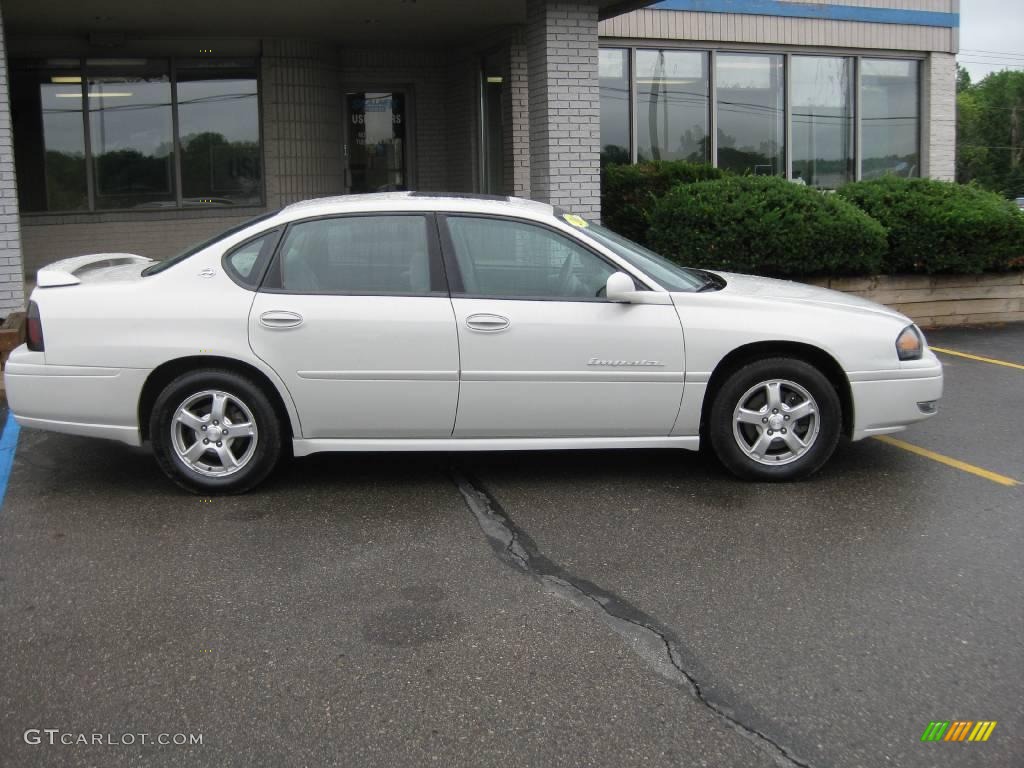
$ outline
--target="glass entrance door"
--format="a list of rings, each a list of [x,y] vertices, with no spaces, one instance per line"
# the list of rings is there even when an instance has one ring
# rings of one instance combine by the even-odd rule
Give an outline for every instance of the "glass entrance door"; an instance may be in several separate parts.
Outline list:
[[[407,190],[407,101],[405,92],[346,92],[348,184],[348,192],[356,193]]]

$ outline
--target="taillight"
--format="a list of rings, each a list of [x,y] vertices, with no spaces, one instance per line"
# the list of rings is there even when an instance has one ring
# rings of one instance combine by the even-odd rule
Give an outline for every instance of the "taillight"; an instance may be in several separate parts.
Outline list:
[[[26,325],[27,345],[29,350],[36,351],[44,351],[44,338],[38,306],[34,301],[30,301],[28,305],[26,321]]]

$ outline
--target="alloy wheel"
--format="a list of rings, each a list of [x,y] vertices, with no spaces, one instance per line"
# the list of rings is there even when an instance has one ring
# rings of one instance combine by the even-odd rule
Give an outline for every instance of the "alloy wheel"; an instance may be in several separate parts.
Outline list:
[[[192,394],[177,407],[171,423],[171,442],[177,456],[188,469],[206,477],[224,477],[240,471],[252,460],[259,438],[258,428],[250,408],[237,396],[224,391],[211,389]]]
[[[733,436],[738,446],[749,459],[761,464],[774,466],[787,464],[797,460],[811,448],[818,436],[820,424],[818,404],[807,389],[791,380],[771,379],[755,384],[740,398],[733,412]]]

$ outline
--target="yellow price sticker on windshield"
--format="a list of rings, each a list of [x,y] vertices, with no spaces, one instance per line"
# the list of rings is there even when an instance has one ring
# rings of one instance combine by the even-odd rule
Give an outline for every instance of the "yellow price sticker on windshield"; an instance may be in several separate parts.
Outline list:
[[[589,226],[587,221],[578,215],[572,214],[564,214],[563,219],[571,225],[580,228],[586,228]]]

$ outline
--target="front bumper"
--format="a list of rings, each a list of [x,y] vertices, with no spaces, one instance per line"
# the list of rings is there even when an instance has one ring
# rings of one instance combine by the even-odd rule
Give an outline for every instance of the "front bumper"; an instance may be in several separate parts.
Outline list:
[[[929,350],[924,359],[896,370],[854,373],[849,374],[853,402],[854,420],[851,438],[856,441],[870,436],[903,431],[908,425],[933,417],[937,411],[936,405],[943,393],[943,376],[941,364]]]
[[[133,369],[47,365],[44,361],[44,353],[30,351],[24,344],[12,352],[5,369],[4,378],[9,407],[17,422],[22,426],[78,435],[111,439],[137,446],[142,444],[138,421],[138,404],[143,385],[149,372],[142,369]]]

